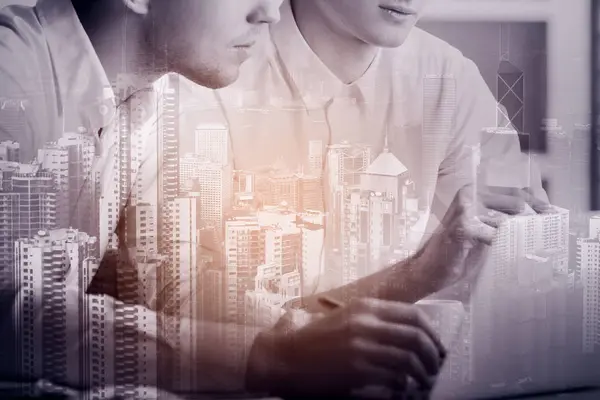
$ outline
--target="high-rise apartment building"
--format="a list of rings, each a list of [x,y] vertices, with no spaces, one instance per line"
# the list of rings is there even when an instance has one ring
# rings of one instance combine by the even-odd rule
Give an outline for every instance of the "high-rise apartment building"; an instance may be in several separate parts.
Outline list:
[[[226,318],[228,322],[243,324],[245,320],[245,293],[249,290],[253,290],[258,266],[264,264],[265,258],[265,235],[256,217],[240,217],[226,221],[225,226],[226,291],[227,296],[226,307]],[[227,347],[232,365],[238,365],[239,357],[243,356],[245,337],[243,330],[232,328],[226,332]]]
[[[158,99],[158,111],[162,117],[158,119],[157,144],[158,157],[157,172],[158,181],[157,185],[158,197],[157,206],[159,211],[157,220],[159,237],[159,251],[166,255],[171,254],[172,248],[172,220],[170,207],[173,201],[179,194],[179,120],[180,116],[179,111],[179,78],[173,74],[166,76],[167,82]]]
[[[83,379],[88,378],[96,382],[102,382],[104,375],[98,368],[109,367],[111,360],[102,359],[102,349],[95,346],[106,333],[101,331],[105,325],[101,322],[106,315],[101,305],[86,308],[79,305],[77,291],[72,285],[85,285],[97,268],[98,262],[93,256],[96,252],[97,240],[75,230],[60,229],[51,231],[41,230],[31,237],[17,240],[15,247],[15,271],[22,288],[17,306],[19,308],[17,324],[21,333],[18,340],[20,367],[24,374],[36,376],[44,375],[56,382],[64,381],[66,377]],[[90,354],[73,354],[72,343],[82,341],[83,323],[91,323],[97,330],[97,334],[86,339],[91,342]],[[72,310],[79,306],[81,318],[67,318],[67,307]],[[83,364],[84,360],[95,362]],[[92,364],[96,371],[90,368]]]

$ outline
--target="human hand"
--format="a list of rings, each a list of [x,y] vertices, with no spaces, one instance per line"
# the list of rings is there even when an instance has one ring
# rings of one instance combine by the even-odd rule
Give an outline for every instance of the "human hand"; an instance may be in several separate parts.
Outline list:
[[[496,234],[496,229],[510,216],[525,214],[546,212],[551,208],[545,196],[539,196],[528,189],[496,187],[486,187],[476,192],[474,186],[469,185],[460,189],[446,213],[438,230],[417,255],[416,280],[430,287],[430,292],[434,292],[467,278],[472,279],[477,276],[486,256],[488,246],[492,244]]]
[[[413,378],[421,387],[429,389],[431,385],[431,378],[439,372],[445,353],[443,346],[423,311],[414,305],[373,299],[361,299],[339,309],[328,312],[297,329],[280,329],[285,323],[257,337],[250,357],[248,375],[250,389],[269,390],[274,395],[305,397],[347,395],[353,390],[371,386],[381,386],[397,390],[405,387],[408,377]]]

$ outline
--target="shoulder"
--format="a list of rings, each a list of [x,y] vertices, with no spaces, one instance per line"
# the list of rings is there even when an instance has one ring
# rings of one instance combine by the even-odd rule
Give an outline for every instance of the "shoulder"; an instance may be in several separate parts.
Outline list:
[[[0,9],[0,76],[2,80],[1,91],[3,96],[11,95],[10,91],[19,89],[26,92],[28,87],[33,89],[39,85],[39,64],[44,60],[49,62],[49,58],[44,33],[36,12],[34,8],[22,6],[8,6]]]
[[[51,59],[43,29],[34,8],[21,6],[10,6],[0,9],[0,141],[8,140],[20,142],[22,159],[29,160],[35,155],[36,147],[44,136],[41,132],[45,132],[49,123],[46,105],[48,99],[48,95],[53,89],[54,78]]]

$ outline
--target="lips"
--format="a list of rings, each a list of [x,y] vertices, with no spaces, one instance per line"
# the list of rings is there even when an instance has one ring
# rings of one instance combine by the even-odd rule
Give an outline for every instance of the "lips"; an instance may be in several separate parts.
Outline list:
[[[240,44],[234,45],[235,48],[245,49],[249,49],[253,47],[257,43],[253,41],[251,42]]]
[[[390,12],[391,12],[404,15],[413,15],[417,14],[417,11],[411,8],[401,5],[380,5],[379,7],[383,10]]]

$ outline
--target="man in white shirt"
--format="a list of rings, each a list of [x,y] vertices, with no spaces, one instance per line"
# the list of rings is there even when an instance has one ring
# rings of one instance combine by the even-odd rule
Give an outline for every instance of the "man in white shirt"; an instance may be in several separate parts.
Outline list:
[[[221,355],[209,345],[189,347],[190,343],[173,342],[159,332],[167,325],[189,330],[197,323],[186,319],[174,321],[136,305],[127,305],[106,295],[91,295],[84,293],[107,248],[131,188],[120,172],[137,170],[142,160],[134,160],[125,168],[120,147],[129,140],[143,150],[148,131],[156,130],[161,117],[154,112],[169,79],[155,80],[168,72],[180,73],[198,84],[214,88],[230,84],[236,79],[240,65],[250,56],[263,27],[278,20],[279,0],[167,0],[40,0],[35,7],[11,6],[0,11],[0,142],[13,150],[1,166],[3,211],[0,270],[1,379],[63,385],[78,388],[94,388],[99,399],[113,395],[146,398],[153,395],[148,386],[177,390],[243,390],[245,365],[234,371],[222,369]],[[39,388],[20,386],[26,393],[39,392]],[[206,335],[211,335],[209,323],[203,325]]]
[[[0,124],[3,146],[11,150],[2,166],[2,199],[13,206],[3,216],[1,297],[2,379],[15,380],[26,393],[60,389],[52,385],[94,389],[93,396],[146,398],[154,395],[148,386],[177,391],[221,391],[254,390],[278,392],[280,387],[302,388],[308,377],[305,363],[287,363],[282,370],[278,361],[299,348],[315,349],[318,355],[333,366],[336,374],[364,383],[397,381],[396,373],[412,374],[425,386],[429,375],[436,373],[443,350],[433,329],[416,308],[392,302],[357,301],[346,311],[321,319],[327,329],[314,336],[306,332],[290,336],[276,329],[265,331],[252,351],[252,361],[246,364],[247,348],[241,348],[241,361],[230,369],[218,344],[223,324],[168,316],[103,295],[84,294],[107,249],[114,248],[110,236],[117,228],[118,218],[129,199],[135,179],[127,174],[144,168],[148,155],[155,154],[148,141],[165,123],[153,110],[171,94],[171,76],[154,81],[169,70],[180,73],[201,85],[218,88],[235,80],[238,67],[248,56],[261,27],[278,19],[277,0],[206,0],[195,2],[184,0],[42,0],[33,8],[13,6],[0,12],[0,74],[2,106]],[[413,349],[385,353],[357,347],[346,351],[346,345],[360,338],[370,345],[386,332],[391,345]],[[135,283],[136,278],[117,268],[118,278],[128,291],[146,290]],[[389,365],[388,369],[357,363],[355,358],[373,354]],[[350,319],[382,321],[366,330],[346,330]],[[124,161],[122,146],[136,145],[136,160]],[[338,392],[339,382],[335,380],[316,393]],[[249,346],[260,329],[244,328]],[[203,332],[202,340],[195,341],[192,331]],[[21,386],[23,381],[39,382],[35,387]],[[459,209],[457,227],[462,227],[462,213]],[[322,347],[333,340],[338,346]]]
[[[239,82],[218,92],[216,109],[194,110],[201,123],[219,123],[228,128],[231,159],[234,169],[252,177],[253,195],[267,207],[276,208],[285,199],[284,213],[295,212],[300,220],[315,210],[302,209],[302,189],[288,189],[305,177],[321,181],[326,225],[327,236],[321,248],[321,263],[300,272],[304,305],[322,311],[316,299],[324,294],[346,300],[369,297],[411,303],[456,282],[456,276],[444,276],[444,267],[468,268],[478,264],[481,247],[470,252],[456,242],[450,253],[442,250],[445,242],[439,234],[426,241],[441,220],[443,229],[464,206],[450,206],[465,186],[475,186],[485,211],[477,211],[482,220],[493,210],[508,214],[548,210],[548,200],[535,167],[521,151],[517,134],[506,129],[496,102],[474,63],[448,44],[415,27],[426,1],[360,0],[291,0],[283,3],[281,22],[271,27],[265,53],[245,65]],[[339,369],[351,377],[357,371],[341,367],[347,359],[341,356],[337,365],[323,355],[335,345],[323,339],[320,347],[317,332],[326,337],[332,327],[326,318],[298,330],[300,336],[314,337],[314,346],[288,356],[283,365],[306,365],[304,385],[289,385],[287,377],[280,378],[289,391],[315,390],[325,384],[319,377],[328,374],[328,382],[347,388],[362,381],[334,377]],[[388,347],[358,340],[361,348],[370,348],[360,361],[384,370],[391,361],[375,354],[393,354]],[[392,215],[399,219],[391,223],[373,216]],[[236,259],[227,255],[227,268],[236,269]],[[251,216],[262,209],[240,204],[239,209],[249,209]],[[421,248],[414,257],[402,262],[396,261]],[[382,213],[377,207],[389,207],[395,211]],[[385,381],[385,371],[372,374]],[[356,331],[361,331],[361,323],[372,324],[359,319]],[[418,223],[404,226],[414,216]],[[290,196],[281,195],[285,184]],[[407,229],[403,236],[394,231]]]

